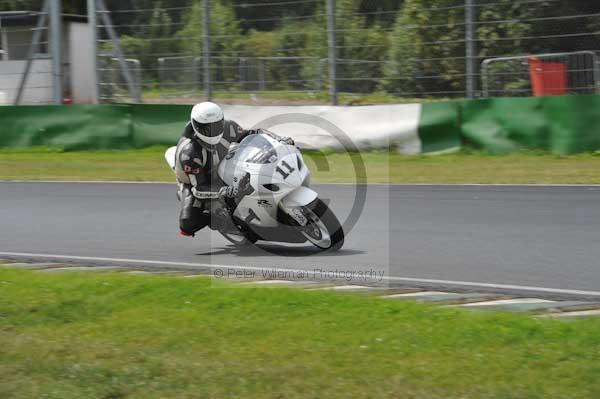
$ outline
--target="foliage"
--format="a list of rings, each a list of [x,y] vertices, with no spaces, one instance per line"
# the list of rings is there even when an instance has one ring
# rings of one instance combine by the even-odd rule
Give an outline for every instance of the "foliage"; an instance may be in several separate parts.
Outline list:
[[[213,0],[211,3],[210,15],[211,53],[218,55],[233,55],[237,46],[236,42],[239,38],[239,24],[231,7],[218,0]],[[201,56],[203,49],[203,30],[202,25],[204,16],[201,1],[198,0],[193,3],[192,7],[183,18],[183,28],[177,32],[177,37],[182,43],[184,52],[188,55]]]
[[[465,42],[464,9],[453,0],[437,0],[434,7],[429,0],[406,0],[396,20],[390,40],[393,44],[389,50],[384,85],[387,91],[402,95],[445,92],[463,97],[465,88]],[[597,50],[596,42],[600,35],[589,34],[598,30],[600,19],[596,16],[600,11],[600,3],[578,0],[566,2],[540,1],[533,4],[508,0],[478,0],[476,11],[476,34],[477,64],[487,57],[586,50]],[[528,77],[517,76],[512,69],[499,71],[508,77],[502,89],[526,90],[529,85]],[[560,18],[565,15],[571,18]],[[573,34],[579,38],[574,39]]]
[[[251,29],[246,35],[243,41],[243,47],[246,53],[254,57],[265,57],[272,56],[274,53],[275,32],[264,32]]]
[[[387,41],[384,34],[380,32],[379,25],[369,27],[364,16],[360,15],[360,1],[352,0],[339,0],[335,3],[337,7],[336,24],[336,43],[338,47],[337,54],[339,61],[337,71],[339,80],[338,89],[342,91],[353,92],[372,92],[377,84],[377,78],[381,76],[381,62],[384,58],[387,50],[385,46]]]
[[[338,89],[348,93],[372,93],[382,89],[394,94],[413,97],[421,96],[425,93],[462,98],[465,90],[465,14],[463,0],[336,0]],[[298,2],[266,2],[262,0],[210,0],[211,24],[212,74],[218,90],[228,89],[235,81],[246,80],[245,89],[258,88],[265,90],[298,89],[325,89],[327,84],[327,21],[325,0]],[[477,66],[487,57],[587,50],[597,50],[600,37],[600,2],[587,0],[539,0],[534,2],[506,0],[476,0],[476,44]],[[105,0],[113,24],[117,26],[126,56],[139,59],[145,71],[144,79],[151,83],[158,80],[157,58],[170,55],[183,55],[189,57],[181,80],[197,79],[201,71],[195,71],[191,59],[202,56],[202,31],[203,13],[201,0]],[[528,92],[529,78],[512,73],[511,66],[505,66],[499,75],[512,75],[499,85],[502,90],[511,88]],[[0,0],[0,10],[39,10],[43,0]],[[85,2],[81,0],[63,0],[63,12],[85,14]],[[268,60],[240,60],[251,57],[280,57]],[[109,42],[102,47],[106,51],[112,50]],[[263,80],[267,83],[263,86],[255,82]]]
[[[393,44],[388,52],[388,63],[385,69],[386,79],[384,83],[386,89],[391,92],[404,95],[413,95],[417,93],[430,92],[446,94],[461,90],[464,85],[464,48],[464,9],[453,7],[455,0],[438,0],[434,9],[426,0],[407,0],[397,18],[390,40]]]
[[[158,58],[175,53],[179,50],[179,43],[172,35],[172,27],[171,18],[163,8],[160,1],[154,2],[154,7],[148,24],[142,27],[139,34],[135,35],[121,35],[119,43],[122,51],[126,58],[133,58],[139,60],[142,67],[143,74],[141,78],[144,82],[151,81],[156,81],[158,77]],[[121,80],[116,62],[109,59],[116,57],[112,42],[106,41],[102,47],[102,52],[109,57],[102,57],[100,61],[104,63],[105,69],[104,74],[113,74],[112,78],[102,80],[112,82]]]
[[[230,3],[234,10],[236,19],[240,21],[241,28],[246,32],[252,29],[266,31],[273,30],[280,26],[281,20],[288,18],[298,21],[306,21],[313,17],[321,2],[322,1],[309,1],[302,3],[299,2],[292,5],[282,2],[259,0],[249,0],[239,1],[231,0]]]
[[[343,47],[339,52],[338,76],[341,80],[338,84],[339,90],[347,92],[364,93],[369,93],[375,91],[383,74],[383,68],[386,55],[388,51],[388,38],[379,25],[375,25],[371,27],[366,26],[363,18],[355,18],[352,22],[348,22],[345,27],[349,31],[340,38]]]
[[[320,28],[313,22],[310,23],[284,19],[280,28],[276,31],[273,56],[285,58],[273,62],[270,72],[274,80],[288,80],[287,86],[296,89],[314,89],[314,86],[310,86],[315,80],[315,74],[311,67],[316,64],[317,57],[314,57],[315,50],[310,43],[311,37],[320,36]],[[313,40],[314,43],[319,40]]]
[[[243,55],[244,50],[240,51],[240,35],[239,24],[231,7],[218,0],[212,0],[210,12],[211,18],[210,31],[211,37],[210,46],[212,61],[211,73],[213,81],[222,82],[226,87],[226,82],[232,82],[237,81],[237,58]],[[201,1],[197,0],[193,3],[192,7],[182,19],[183,28],[175,34],[177,41],[182,44],[182,55],[193,57],[203,57],[203,22],[204,15]]]

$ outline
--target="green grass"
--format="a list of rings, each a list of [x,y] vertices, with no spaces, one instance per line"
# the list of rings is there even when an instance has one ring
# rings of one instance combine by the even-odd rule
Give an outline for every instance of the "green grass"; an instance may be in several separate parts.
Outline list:
[[[68,273],[51,275],[38,272],[0,269],[0,398],[14,398],[250,398],[482,398],[575,399],[600,397],[600,321],[591,319],[565,322],[500,313],[478,313],[327,292],[305,292],[291,289],[215,288],[207,278],[183,279],[174,277]]]
[[[572,184],[600,184],[600,154],[586,154],[562,156],[539,153],[521,153],[506,155],[492,155],[475,152],[463,152],[455,154],[431,156],[402,156],[394,153],[376,152],[358,154],[305,152],[305,158],[312,172],[313,182],[350,183],[357,181],[357,175],[353,166],[352,159],[365,166],[366,181],[372,183],[453,183]],[[153,148],[136,151],[111,151],[65,152],[45,148],[20,150],[0,149],[0,180],[106,180],[129,181],[173,181],[173,176],[163,158],[164,148]],[[360,172],[358,181],[364,181],[364,175]]]
[[[5,150],[0,151],[0,180],[66,180],[70,181],[87,180],[148,181],[174,181],[174,176],[164,160],[164,148],[151,148],[146,150],[128,151],[96,151],[66,152],[43,148],[35,149]]]

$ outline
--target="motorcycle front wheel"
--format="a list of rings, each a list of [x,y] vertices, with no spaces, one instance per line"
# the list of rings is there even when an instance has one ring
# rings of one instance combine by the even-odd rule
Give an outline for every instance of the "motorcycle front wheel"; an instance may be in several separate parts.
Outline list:
[[[344,245],[344,232],[336,216],[323,201],[318,198],[303,208],[304,214],[308,220],[307,224],[302,227],[301,233],[315,246],[323,250],[338,250]]]

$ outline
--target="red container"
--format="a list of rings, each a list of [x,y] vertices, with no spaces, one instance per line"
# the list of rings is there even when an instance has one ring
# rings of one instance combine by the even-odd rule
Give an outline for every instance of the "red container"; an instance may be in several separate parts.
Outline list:
[[[565,65],[561,63],[555,63],[543,62],[536,58],[530,58],[528,61],[532,90],[534,96],[542,96],[563,95],[567,93],[567,70]]]

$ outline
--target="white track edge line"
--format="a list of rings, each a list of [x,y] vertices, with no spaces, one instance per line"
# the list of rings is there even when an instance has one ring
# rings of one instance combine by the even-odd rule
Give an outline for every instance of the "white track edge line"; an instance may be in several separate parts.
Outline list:
[[[270,271],[294,273],[310,273],[310,270],[298,269],[291,269],[272,267],[262,267],[231,265],[224,265],[163,261],[132,259],[97,257],[79,256],[51,254],[19,253],[15,252],[0,252],[0,256],[32,257],[37,258],[64,259],[82,261],[98,261],[116,263],[123,263],[149,265],[181,266],[190,267],[202,267],[212,269],[233,269],[255,271]],[[395,281],[419,283],[426,283],[459,286],[487,288],[539,292],[557,294],[562,294],[592,296],[596,296],[600,297],[600,291],[575,290],[506,284],[483,283],[475,282],[405,277],[389,276],[383,276],[377,278],[388,281]]]
[[[510,183],[459,183],[455,184],[451,183],[365,183],[371,186],[390,186],[409,187],[413,186],[418,187],[505,187],[569,187],[592,188],[600,188],[600,184],[544,184],[526,183],[522,184]],[[58,183],[62,184],[66,183],[75,184],[153,184],[157,185],[168,184],[175,184],[175,181],[171,182],[159,181],[93,181],[95,180],[88,181],[84,180],[80,181],[62,180],[0,180],[0,183]],[[314,185],[322,185],[343,186],[363,184],[364,183],[314,183]]]
[[[0,180],[0,183],[41,183],[48,184],[46,183],[71,184],[152,184],[156,185],[163,184],[176,184],[175,180],[174,182],[159,181],[116,181],[106,180],[108,181],[86,180]]]

